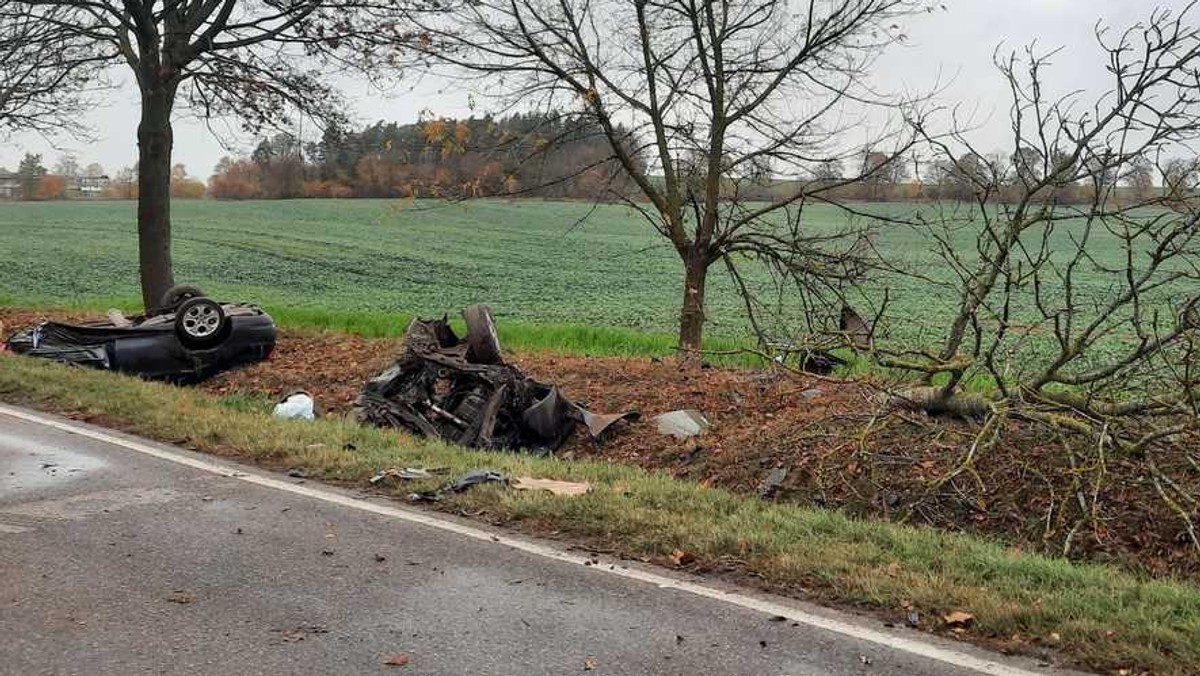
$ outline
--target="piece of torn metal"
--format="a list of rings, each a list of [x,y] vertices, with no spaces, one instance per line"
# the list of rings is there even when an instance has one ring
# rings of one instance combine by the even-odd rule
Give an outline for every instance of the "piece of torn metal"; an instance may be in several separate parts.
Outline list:
[[[391,469],[383,470],[377,473],[369,480],[371,484],[375,485],[388,480],[421,480],[434,478],[434,472],[423,468],[404,468],[403,470]]]
[[[489,483],[498,483],[503,485],[507,485],[509,481],[507,477],[501,473],[489,470],[473,470],[455,480],[444,488],[444,492],[456,493],[460,493],[468,490],[476,486]]]
[[[701,435],[713,426],[701,411],[686,409],[660,414],[654,418],[658,425],[657,429],[659,434],[670,435],[680,439]]]
[[[408,495],[407,499],[411,502],[438,502],[448,493],[462,493],[476,486],[491,483],[497,483],[506,488],[510,483],[508,477],[498,472],[490,470],[472,470],[439,489],[435,491],[416,492]]]
[[[592,484],[584,482],[574,482],[526,477],[518,477],[512,481],[511,487],[516,490],[543,491],[549,491],[555,495],[572,497],[584,495],[591,491]]]
[[[769,500],[773,498],[786,479],[789,472],[788,467],[777,467],[772,470],[758,487],[759,496],[764,500]]]
[[[389,368],[363,385],[356,410],[359,420],[381,427],[400,427],[422,436],[444,439],[464,446],[550,452],[561,446],[581,423],[598,442],[620,423],[636,420],[640,414],[634,411],[612,415],[594,413],[563,395],[556,387],[537,382],[503,360],[494,321],[486,306],[476,305],[463,310],[469,334],[460,340],[446,319],[415,319],[406,330],[403,353]]]
[[[845,337],[852,348],[858,352],[866,351],[870,349],[874,333],[874,324],[864,319],[861,315],[848,305],[843,305],[840,315],[839,324],[839,329]]]

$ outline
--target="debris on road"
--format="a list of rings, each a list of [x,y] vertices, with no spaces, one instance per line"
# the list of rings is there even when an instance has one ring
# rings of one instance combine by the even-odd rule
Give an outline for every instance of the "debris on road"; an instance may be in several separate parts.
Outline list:
[[[315,407],[313,397],[306,391],[297,391],[284,396],[274,408],[273,413],[274,417],[284,419],[298,419],[313,420],[315,416]]]
[[[468,490],[476,486],[487,483],[499,483],[503,485],[507,485],[508,481],[507,477],[500,473],[488,470],[474,470],[458,478],[443,490],[452,493],[460,493]]]
[[[597,442],[619,422],[636,420],[640,415],[634,411],[612,415],[596,414],[562,395],[556,387],[537,382],[512,365],[503,362],[494,322],[487,306],[475,305],[463,310],[469,334],[462,340],[452,330],[446,317],[435,320],[415,319],[406,330],[403,353],[392,366],[366,383],[358,400],[358,419],[379,426],[405,428],[417,434],[472,447],[555,451],[582,423]]]
[[[464,492],[476,486],[488,483],[497,483],[507,487],[510,480],[503,474],[490,470],[474,470],[461,476],[437,491],[413,493],[407,496],[408,500],[414,502],[439,502],[446,493],[459,493]]]
[[[671,555],[671,559],[676,566],[685,566],[695,562],[696,558],[693,553],[677,548],[672,551]]]
[[[176,590],[166,597],[166,601],[177,604],[184,605],[192,603],[196,598],[194,594],[180,590]]]
[[[330,632],[324,625],[308,625],[304,626],[299,626],[293,629],[281,632],[285,643],[293,643],[305,640],[307,636],[312,635],[326,634]]]
[[[501,473],[490,470],[474,470],[463,475],[436,491],[409,494],[408,499],[415,502],[426,501],[439,501],[446,493],[461,493],[483,484],[494,483],[517,490],[544,490],[560,496],[577,496],[586,494],[592,489],[592,485],[588,483],[562,481],[522,477],[511,480]],[[389,477],[403,479],[421,479],[432,478],[432,474],[425,470],[415,470],[410,468],[403,471],[389,470],[379,473],[370,481],[377,484]]]
[[[516,490],[533,490],[547,491],[559,496],[578,496],[586,494],[591,491],[592,487],[591,483],[584,483],[532,478],[528,477],[518,477],[512,483],[512,487]]]
[[[972,625],[976,618],[971,614],[959,611],[954,611],[943,616],[943,620],[948,628],[966,628]]]
[[[408,665],[412,658],[407,654],[401,653],[392,656],[384,662],[384,665],[402,667]]]
[[[447,468],[435,468],[431,469],[419,468],[404,468],[403,470],[391,469],[383,470],[377,473],[369,480],[372,485],[376,485],[388,480],[402,480],[400,481],[431,479],[437,474],[445,472]]]
[[[679,439],[700,435],[712,427],[710,421],[699,411],[688,409],[673,411],[659,415],[654,418],[658,425],[658,433],[664,435],[671,435]]]
[[[908,625],[913,628],[917,628],[921,625],[920,612],[914,609],[909,609],[906,620]]]
[[[76,324],[42,322],[18,331],[5,341],[6,349],[15,353],[66,363],[82,365],[181,384],[195,383],[222,371],[264,360],[274,350],[276,331],[272,318],[257,306],[237,303],[222,303],[206,297],[195,287],[173,287],[165,296],[157,313],[126,318],[120,311],[111,310],[106,321]]]

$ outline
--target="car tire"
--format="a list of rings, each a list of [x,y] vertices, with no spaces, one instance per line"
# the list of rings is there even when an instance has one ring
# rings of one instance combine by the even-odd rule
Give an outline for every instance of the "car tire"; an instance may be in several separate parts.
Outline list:
[[[160,300],[159,309],[159,313],[168,313],[174,311],[186,301],[193,298],[205,297],[204,292],[196,286],[188,285],[177,285],[172,287],[165,292]]]
[[[187,300],[177,308],[174,327],[181,344],[193,348],[209,348],[223,341],[228,333],[229,319],[219,303],[208,298],[200,297]]]
[[[501,348],[494,320],[489,309],[486,305],[479,304],[470,306],[463,310],[462,314],[467,327],[468,361],[480,364],[496,364],[501,362]]]

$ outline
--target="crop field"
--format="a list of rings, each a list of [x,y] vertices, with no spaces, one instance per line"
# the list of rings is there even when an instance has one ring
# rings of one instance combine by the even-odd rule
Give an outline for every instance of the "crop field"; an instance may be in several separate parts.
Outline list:
[[[478,301],[491,304],[501,322],[619,328],[658,335],[669,346],[682,294],[681,269],[675,254],[635,213],[625,207],[566,202],[498,201],[400,203],[386,200],[322,200],[221,202],[177,201],[174,206],[176,280],[199,285],[214,296],[258,302],[285,316],[438,315]],[[134,204],[129,202],[54,202],[46,203],[0,203],[0,304],[138,307]],[[912,344],[938,332],[955,301],[922,282],[895,274],[876,277],[870,286],[874,295],[887,288],[896,320],[890,329],[897,338]],[[885,225],[879,228],[876,245],[894,263],[936,278],[950,279],[926,240],[905,226]],[[709,335],[729,341],[748,336],[740,302],[721,266],[714,266],[709,283]],[[832,231],[847,224],[846,215],[832,206],[813,206],[805,213],[813,232]],[[1100,300],[1109,292],[1115,280],[1096,272],[1079,291]],[[920,207],[908,204],[866,206],[880,213],[910,212]],[[1101,256],[1118,256],[1114,240]]]

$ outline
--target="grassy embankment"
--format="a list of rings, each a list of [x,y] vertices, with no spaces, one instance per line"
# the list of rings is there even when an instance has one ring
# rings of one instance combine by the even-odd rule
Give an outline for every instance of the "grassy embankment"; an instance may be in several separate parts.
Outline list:
[[[731,565],[762,580],[770,588],[836,602],[880,609],[902,618],[906,607],[918,608],[926,623],[936,627],[940,614],[958,610],[975,615],[972,638],[1029,649],[1047,645],[1092,668],[1184,676],[1200,661],[1200,589],[1184,582],[1152,580],[1107,566],[1077,564],[1016,551],[977,538],[881,522],[852,519],[835,512],[766,503],[622,465],[549,459],[465,450],[332,419],[306,423],[274,420],[260,413],[238,410],[210,395],[101,372],[69,368],[0,354],[0,400],[46,410],[71,413],[150,438],[180,443],[201,451],[263,463],[272,467],[303,467],[313,478],[361,484],[375,471],[384,467],[445,466],[456,472],[483,466],[518,475],[594,482],[595,490],[585,497],[567,498],[482,488],[443,503],[445,509],[483,510],[487,518],[535,530],[551,530],[596,542],[632,556],[665,557],[676,548],[695,554],[699,566]],[[417,483],[396,489],[405,492],[434,487]]]

